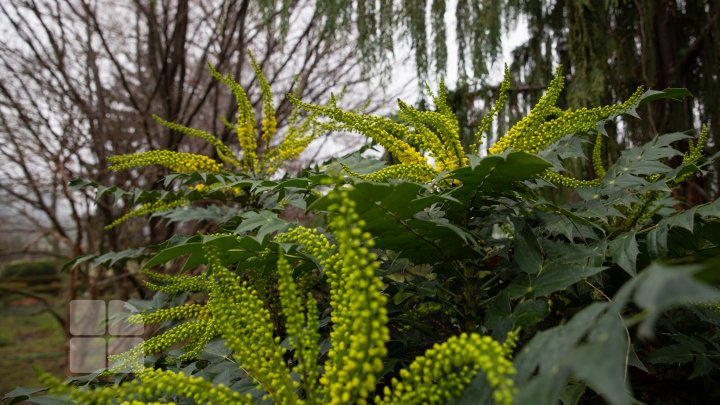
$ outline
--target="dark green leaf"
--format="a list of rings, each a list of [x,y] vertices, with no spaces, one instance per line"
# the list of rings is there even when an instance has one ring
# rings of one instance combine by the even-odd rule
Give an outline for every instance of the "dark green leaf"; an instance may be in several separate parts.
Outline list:
[[[586,383],[611,404],[631,404],[631,397],[625,382],[625,361],[627,349],[629,343],[626,336],[624,324],[618,314],[609,311],[598,319],[591,332],[589,338],[590,342],[569,350],[563,362],[572,367],[574,375]]]
[[[693,232],[694,228],[694,217],[696,212],[696,208],[692,207],[665,219],[665,223],[670,227],[674,227],[675,226],[683,228],[689,231],[689,232]]]
[[[683,88],[667,88],[661,91],[655,90],[648,90],[642,95],[640,100],[638,106],[642,106],[643,104],[657,100],[664,99],[672,99],[678,101],[686,97],[693,97],[691,93],[687,89]]]
[[[703,354],[701,355],[697,355],[695,358],[693,373],[688,378],[688,380],[695,378],[709,375],[715,367],[715,364],[708,358]]]
[[[546,300],[527,300],[517,305],[513,311],[512,316],[515,322],[515,327],[518,327],[524,330],[536,324],[546,317],[549,313],[549,308]]]
[[[492,155],[482,158],[473,155],[469,156],[470,166],[457,169],[447,174],[451,178],[460,180],[462,185],[450,191],[449,194],[465,204],[473,204],[477,195],[484,194],[494,191],[509,191],[511,183],[532,179],[552,166],[549,162],[535,155],[522,152],[508,151],[499,155]]]
[[[75,179],[72,179],[68,184],[70,191],[78,191],[88,187],[96,188],[100,185],[94,181],[88,179],[79,178]]]
[[[668,228],[665,222],[661,221],[658,225],[647,234],[647,248],[651,258],[655,259],[666,258],[668,250],[667,244]]]
[[[514,257],[521,270],[530,274],[535,274],[541,272],[543,265],[543,256],[540,245],[538,242],[538,238],[530,228],[526,224],[515,223],[515,252]]]
[[[141,258],[145,256],[143,248],[132,248],[117,252],[109,252],[98,257],[94,258],[94,263],[101,265],[105,267],[111,267],[119,262],[123,262],[130,259],[137,259]]]
[[[564,392],[569,375],[569,370],[558,368],[550,373],[544,375],[540,375],[519,386],[519,393],[515,399],[514,403],[518,405],[557,405],[559,400],[564,396]]]
[[[33,388],[20,387],[16,387],[16,388],[6,394],[3,398],[3,400],[7,400],[12,399],[11,403],[16,403],[27,399],[33,394],[44,391],[48,389],[47,387]]]
[[[586,385],[582,383],[570,383],[565,389],[560,399],[563,405],[576,405],[585,392]]]
[[[662,363],[669,364],[681,364],[693,361],[694,355],[688,347],[680,344],[674,344],[668,346],[662,347],[654,351],[650,355],[650,362],[654,364]]]
[[[566,288],[605,269],[602,265],[604,261],[606,246],[604,242],[586,247],[579,244],[568,244],[554,241],[544,240],[542,246],[547,258],[542,270],[539,274],[526,277],[517,277],[510,288],[514,290],[518,287],[524,289],[535,297],[543,296]]]
[[[659,264],[653,264],[647,269],[643,271],[643,279],[635,291],[634,300],[640,308],[648,310],[648,314],[645,320],[641,323],[638,332],[641,336],[651,336],[654,323],[664,310],[674,306],[690,303],[710,303],[720,301],[720,290],[695,280],[692,276],[701,270],[702,266],[667,266]]]
[[[192,243],[187,243],[170,247],[160,251],[147,262],[143,265],[146,269],[157,265],[166,263],[177,258],[190,255],[191,256],[199,256],[204,257],[203,248],[203,243],[194,242]]]
[[[625,232],[609,242],[609,251],[613,261],[629,274],[632,276],[636,276],[636,261],[639,251],[634,232]]]
[[[243,234],[257,229],[257,238],[261,240],[268,234],[280,231],[287,229],[291,224],[279,218],[277,214],[271,211],[264,210],[259,212],[248,212],[242,215],[243,220],[235,230],[238,233]]]
[[[525,346],[517,356],[514,362],[517,372],[517,381],[521,386],[526,383],[535,372],[539,371],[540,375],[557,372],[558,366],[566,355],[569,349],[576,345],[596,323],[597,318],[608,308],[608,303],[593,303],[582,310],[574,316],[565,324],[537,333]]]
[[[468,232],[444,219],[436,212],[428,212],[433,205],[445,203],[456,204],[451,197],[440,195],[423,195],[427,190],[425,186],[414,183],[389,183],[357,182],[349,192],[349,196],[356,204],[355,211],[366,221],[365,230],[372,233],[377,248],[394,250],[403,257],[412,258],[416,264],[433,263],[438,261],[472,257],[473,252],[474,238]],[[309,210],[326,210],[329,203],[328,198],[321,198],[310,206]]]

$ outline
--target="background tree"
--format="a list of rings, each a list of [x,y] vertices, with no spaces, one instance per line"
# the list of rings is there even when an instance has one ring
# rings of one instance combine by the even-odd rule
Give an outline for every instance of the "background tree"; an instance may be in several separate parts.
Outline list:
[[[206,145],[157,125],[151,115],[214,133],[226,143],[233,144],[232,131],[223,125],[223,119],[233,123],[236,107],[229,91],[212,78],[206,64],[237,78],[257,110],[261,108],[260,92],[245,53],[251,48],[276,95],[278,126],[281,130],[292,109],[283,95],[291,90],[307,100],[320,101],[343,86],[357,94],[381,94],[364,81],[357,66],[355,48],[342,37],[335,37],[320,24],[320,12],[312,1],[259,4],[250,0],[204,1],[175,0],[162,2],[139,0],[130,2],[92,1],[13,0],[0,4],[0,26],[8,40],[0,44],[0,153],[4,159],[0,167],[0,189],[5,195],[10,214],[25,217],[37,237],[48,237],[61,246],[65,258],[101,251],[119,250],[142,243],[164,241],[174,230],[172,225],[158,227],[156,222],[131,224],[108,232],[102,230],[128,207],[114,207],[108,198],[100,200],[96,208],[90,196],[68,189],[69,180],[79,177],[127,188],[155,182],[163,172],[156,169],[143,170],[143,175],[109,172],[106,160],[108,156],[152,149],[205,152]],[[361,95],[350,102],[364,102]]]

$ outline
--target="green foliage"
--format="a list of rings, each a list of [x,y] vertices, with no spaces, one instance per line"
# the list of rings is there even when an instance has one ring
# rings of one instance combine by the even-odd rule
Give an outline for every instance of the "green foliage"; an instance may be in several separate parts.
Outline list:
[[[704,170],[713,160],[702,156],[705,128],[678,167],[670,167],[670,158],[683,155],[675,146],[691,137],[683,133],[665,134],[623,152],[607,169],[597,156],[605,122],[653,97],[672,97],[676,93],[638,92],[624,104],[565,112],[553,104],[563,82],[559,74],[531,115],[514,126],[485,158],[459,148],[459,126],[447,104],[443,85],[434,98],[436,111],[421,111],[399,102],[402,123],[339,109],[333,100],[324,107],[293,101],[296,105],[333,120],[331,127],[364,133],[391,152],[400,163],[369,175],[354,176],[357,158],[339,158],[326,166],[306,170],[297,177],[266,181],[243,173],[173,173],[166,178],[163,191],[127,191],[79,182],[75,186],[96,187],[98,195],[123,199],[132,205],[164,201],[215,201],[217,211],[175,207],[159,215],[179,221],[208,220],[214,233],[176,236],[157,246],[78,259],[113,266],[128,260],[142,260],[149,286],[159,292],[152,301],[134,302],[145,311],[130,318],[134,322],[161,323],[167,327],[132,351],[115,359],[122,365],[140,351],[147,355],[144,364],[128,364],[138,372],[136,378],[108,386],[94,380],[81,389],[47,379],[55,399],[102,403],[124,400],[193,401],[253,403],[485,403],[552,404],[579,399],[625,405],[651,394],[654,387],[633,386],[633,376],[643,372],[660,384],[689,380],[700,399],[708,395],[720,380],[718,333],[720,210],[718,201],[681,210],[672,190],[689,175]],[[549,184],[546,180],[592,150],[592,168],[600,178],[576,189]],[[333,167],[346,167],[347,177],[330,177]],[[295,209],[305,213],[299,218],[287,215]]]

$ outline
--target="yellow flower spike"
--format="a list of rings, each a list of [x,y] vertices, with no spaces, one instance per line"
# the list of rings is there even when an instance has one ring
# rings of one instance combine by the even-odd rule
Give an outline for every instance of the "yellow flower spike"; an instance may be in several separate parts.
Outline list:
[[[268,173],[271,174],[278,170],[285,162],[295,159],[300,155],[319,134],[313,131],[312,133],[299,136],[303,131],[297,128],[291,127],[288,131],[283,142],[276,147],[272,149],[266,154],[264,164]]]
[[[628,100],[623,103],[609,106],[598,107],[590,109],[584,108],[572,111],[567,111],[561,116],[552,120],[544,122],[533,132],[526,133],[526,136],[519,138],[517,144],[513,146],[515,149],[527,151],[534,153],[544,149],[564,136],[570,134],[580,132],[586,132],[595,129],[598,121],[605,119],[611,116],[625,112],[638,102],[643,93],[643,88],[639,87],[636,91]]]
[[[275,403],[294,404],[301,402],[294,391],[294,385],[284,359],[285,351],[273,336],[273,324],[268,310],[260,299],[254,289],[222,265],[217,251],[212,246],[204,245],[204,252],[210,268],[210,276],[213,280],[208,305],[221,335],[225,340],[225,345],[234,352],[233,356],[244,370],[254,379]]]
[[[182,292],[193,292],[206,291],[209,287],[209,283],[205,274],[194,276],[177,275],[177,276],[162,274],[154,272],[148,270],[144,270],[144,274],[156,282],[144,281],[144,284],[149,288],[156,291],[162,292],[167,295],[172,296],[176,295]]]
[[[547,92],[540,100],[527,116],[514,125],[489,151],[492,154],[501,152],[511,147],[516,150],[532,153],[537,153],[566,135],[578,132],[586,132],[595,129],[598,121],[624,112],[636,105],[643,93],[643,88],[639,87],[633,95],[623,103],[614,105],[591,108],[583,108],[572,111],[566,111],[553,119],[546,121],[547,116],[557,115],[554,103],[558,96],[563,84],[561,73],[558,67],[558,72],[549,87]]]
[[[564,86],[564,79],[562,75],[562,66],[559,66],[556,70],[555,76],[550,83],[546,92],[540,99],[527,116],[519,121],[500,139],[487,151],[491,154],[495,154],[500,153],[511,147],[517,150],[524,150],[516,146],[526,134],[535,132],[538,126],[544,122],[546,117],[552,113],[558,97]]]
[[[360,175],[344,168],[351,175],[374,181],[382,181],[394,178],[398,178],[421,182],[428,182],[434,179],[438,172],[452,170],[468,164],[468,160],[460,142],[458,120],[447,103],[445,83],[441,81],[437,97],[429,90],[438,111],[419,111],[398,99],[399,111],[398,116],[410,126],[395,122],[389,119],[353,112],[343,111],[337,107],[333,96],[326,106],[318,106],[303,102],[293,95],[287,96],[295,106],[316,114],[325,116],[336,122],[327,126],[327,130],[356,132],[369,137],[386,149],[389,153],[399,161],[398,165],[367,175]],[[415,145],[420,149],[429,153],[435,159],[435,167],[429,164],[427,158],[409,144]]]
[[[536,153],[546,148],[566,135],[581,132],[587,132],[595,129],[599,121],[621,114],[635,107],[643,95],[643,88],[639,87],[629,99],[620,104],[590,108],[583,108],[572,111],[562,111],[554,105],[564,84],[561,67],[558,67],[555,76],[549,85],[548,89],[528,115],[517,123],[492,147],[487,150],[491,154],[501,153],[509,148],[530,153]],[[581,187],[590,187],[599,185],[605,172],[601,159],[602,141],[602,136],[598,133],[593,151],[592,162],[598,178],[591,180],[579,180],[549,171],[544,172],[542,177],[553,184],[576,188]],[[551,115],[556,118],[547,120]]]
[[[505,106],[508,98],[508,91],[510,87],[509,69],[506,63],[504,71],[504,77],[500,87],[498,98],[493,106],[483,118],[480,126],[474,137],[476,139],[475,143],[471,146],[471,151],[476,152],[482,142],[486,132],[489,130],[492,124],[494,117],[499,114]]]
[[[568,134],[579,132],[585,132],[595,129],[598,121],[624,112],[636,105],[643,93],[643,88],[639,87],[633,95],[624,103],[590,109],[582,108],[575,111],[569,111],[554,120],[548,121],[540,125],[535,135],[529,134],[512,147],[517,149],[535,153]],[[543,173],[542,178],[554,184],[573,188],[590,187],[598,186],[606,173],[602,163],[602,135],[598,132],[592,155],[592,162],[597,178],[592,180],[580,180],[549,171]]]
[[[116,355],[111,355],[107,357],[112,366],[108,368],[110,373],[115,372],[119,372],[128,368],[136,372],[142,371],[145,366],[138,361],[145,355],[162,352],[179,343],[191,340],[204,334],[212,324],[207,320],[195,320],[182,323],[160,334],[143,341],[138,345],[127,351]],[[185,358],[192,357],[198,353],[193,353],[193,355],[184,356]]]
[[[206,191],[208,188],[209,187],[205,184],[203,183],[199,183],[195,185],[188,188],[191,190],[202,192]]]
[[[260,85],[263,102],[262,138],[266,149],[268,149],[272,139],[277,130],[277,121],[275,113],[275,108],[273,102],[273,95],[269,84],[262,71],[250,50],[248,50],[247,53],[256,76]]]
[[[352,112],[344,111],[336,107],[318,106],[303,102],[293,95],[288,95],[289,100],[294,104],[308,111],[317,113],[328,117],[347,126],[347,129],[365,135],[369,137],[382,146],[402,163],[413,164],[418,164],[427,163],[427,160],[408,144],[398,137],[403,135],[407,131],[407,127],[384,118],[371,116]]]
[[[50,386],[50,393],[58,395],[67,395],[69,400],[73,403],[92,404],[140,403],[157,398],[177,396],[189,399],[196,403],[225,404],[250,404],[254,403],[252,396],[248,394],[243,395],[222,385],[215,386],[206,380],[167,370],[147,369],[138,374],[138,378],[119,385],[114,385],[97,387],[91,390],[83,390],[64,383],[57,378],[46,374],[41,375],[41,380],[43,384]]]
[[[709,133],[707,125],[703,123],[700,136],[697,141],[693,144],[692,140],[689,143],[689,149],[687,153],[683,157],[683,163],[691,162],[699,159],[702,155],[708,139],[708,133]]]
[[[542,178],[550,183],[557,185],[571,188],[575,188],[596,187],[601,184],[602,179],[599,178],[591,180],[585,180],[577,179],[567,176],[562,175],[554,172],[549,169],[541,174]]]
[[[423,355],[415,359],[409,367],[401,371],[402,382],[393,379],[392,390],[386,390],[384,396],[376,400],[376,404],[444,404],[451,398],[459,396],[481,369],[493,391],[493,398],[497,404],[512,404],[517,391],[513,379],[515,372],[512,362],[508,358],[508,350],[489,337],[464,333],[434,346]],[[514,342],[515,337],[509,335],[506,342]]]
[[[605,176],[606,172],[603,165],[602,158],[603,135],[599,131],[596,136],[596,140],[593,148],[592,157],[592,162],[596,177],[601,178]]]
[[[458,164],[458,159],[442,142],[438,135],[425,126],[422,120],[421,112],[398,99],[399,110],[398,115],[401,119],[414,126],[414,131],[408,131],[406,136],[409,141],[418,145],[421,149],[429,151],[436,161],[437,171],[456,168]]]
[[[243,152],[242,164],[245,170],[254,170],[257,163],[257,158],[256,149],[257,149],[255,112],[244,90],[231,75],[222,76],[212,65],[208,64],[209,69],[212,75],[232,91],[238,105],[237,122],[236,128],[239,145]]]
[[[338,245],[338,260],[326,267],[331,289],[331,297],[333,328],[331,335],[332,344],[325,367],[325,376],[329,382],[324,387],[325,401],[330,404],[353,403],[364,401],[369,393],[367,388],[375,378],[373,373],[367,373],[366,363],[376,373],[380,371],[375,368],[376,362],[382,367],[382,359],[386,354],[385,344],[390,339],[387,324],[386,298],[382,293],[383,284],[375,274],[379,266],[375,256],[361,246],[369,244],[368,234],[361,231],[363,225],[354,209],[354,202],[349,198],[346,190],[336,190],[329,197],[333,202],[330,209],[333,213],[330,226],[336,237]]]
[[[689,144],[688,151],[683,156],[683,164],[688,163],[694,163],[702,157],[704,152],[708,137],[708,127],[704,123],[701,129],[701,133],[697,141],[694,144],[691,139],[688,143]],[[694,172],[688,172],[675,179],[675,183],[679,183],[685,180],[694,174]]]
[[[189,136],[202,139],[209,143],[215,147],[219,157],[224,161],[238,168],[241,164],[235,157],[233,153],[228,146],[223,143],[216,137],[210,133],[165,120],[154,114],[152,118],[161,125],[176,132]]]
[[[446,87],[444,82],[444,78],[441,78],[439,86],[438,94],[436,97],[430,90],[429,92],[438,111],[440,113],[444,115],[454,115],[450,107],[447,102],[447,92]]]
[[[132,315],[126,320],[130,323],[139,324],[156,324],[175,319],[182,319],[199,318],[207,312],[207,308],[206,305],[193,303],[175,307],[160,309],[154,312],[147,314],[138,314]]]
[[[327,260],[332,254],[336,247],[335,245],[330,243],[328,239],[315,228],[307,228],[303,226],[297,226],[287,231],[279,234],[275,236],[274,240],[279,243],[297,243],[303,245],[303,251],[319,259],[323,262]]]
[[[186,361],[198,358],[198,356],[205,348],[219,333],[217,326],[214,319],[209,317],[209,311],[207,311],[208,316],[198,318],[202,319],[205,325],[204,330],[200,333],[191,337],[183,348],[184,353],[177,358],[178,361]]]
[[[140,207],[125,214],[108,225],[104,227],[105,230],[109,230],[114,228],[134,217],[142,216],[163,211],[165,211],[182,206],[190,205],[190,201],[185,199],[179,199],[179,200],[168,202],[161,200],[144,204]]]
[[[507,358],[511,358],[514,351],[517,345],[519,339],[520,329],[516,329],[511,331],[507,333],[506,340],[502,343],[503,355]]]
[[[350,170],[346,165],[341,164],[344,170],[352,176],[370,181],[381,182],[391,179],[402,179],[422,183],[430,182],[438,174],[431,166],[423,164],[401,164],[390,166],[368,174],[360,174]]]
[[[444,80],[441,79],[437,97],[430,90],[430,94],[438,111],[419,111],[419,117],[428,126],[434,128],[443,144],[445,149],[449,155],[453,157],[457,165],[450,168],[454,168],[467,165],[467,160],[459,138],[459,124],[456,116],[448,105],[446,97],[446,90]]]
[[[107,159],[110,164],[109,170],[116,171],[137,167],[156,165],[164,166],[173,171],[181,173],[187,172],[191,172],[199,170],[216,173],[222,171],[222,165],[214,160],[206,156],[189,153],[176,152],[165,150],[154,150],[140,153],[112,156]]]
[[[319,374],[319,367],[317,363],[319,356],[319,339],[316,302],[309,293],[305,311],[298,293],[298,287],[293,279],[292,269],[281,250],[277,265],[279,296],[283,314],[286,321],[286,330],[289,337],[290,345],[295,348],[295,355],[298,361],[294,371],[300,375],[303,387],[309,402],[313,404],[317,394],[317,381]]]

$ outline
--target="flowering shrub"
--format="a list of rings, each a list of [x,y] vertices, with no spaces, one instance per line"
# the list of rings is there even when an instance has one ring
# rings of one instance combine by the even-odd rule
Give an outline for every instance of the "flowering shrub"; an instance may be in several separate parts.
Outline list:
[[[130,318],[134,323],[165,324],[166,328],[127,353],[115,357],[111,372],[130,365],[133,375],[112,385],[90,378],[63,383],[48,376],[41,378],[56,399],[92,403],[152,401],[166,402],[318,404],[549,403],[601,397],[611,404],[651,400],[652,391],[632,387],[633,379],[650,377],[661,383],[678,375],[690,380],[697,392],[709,392],[719,377],[718,346],[712,342],[720,324],[717,262],[713,260],[720,248],[720,206],[718,201],[680,211],[671,191],[682,181],[699,173],[716,158],[705,158],[706,127],[684,155],[672,145],[692,137],[683,133],[666,134],[624,152],[606,169],[600,158],[604,122],[653,99],[678,97],[679,90],[636,92],[623,104],[571,111],[554,106],[564,83],[560,69],[537,105],[481,158],[475,149],[507,98],[507,74],[497,101],[482,121],[473,151],[461,148],[457,119],[447,103],[444,84],[433,98],[437,111],[421,111],[399,101],[401,123],[339,108],[335,100],[321,107],[290,99],[310,116],[285,132],[285,139],[271,148],[276,130],[270,88],[254,64],[263,93],[263,114],[260,136],[254,135],[258,125],[244,92],[233,79],[212,71],[238,98],[237,136],[244,153],[240,157],[210,134],[157,119],[162,125],[212,143],[222,163],[196,156],[147,152],[111,159],[117,169],[158,163],[171,169],[162,192],[125,191],[77,181],[77,187],[98,187],[97,196],[111,195],[142,206],[119,220],[147,214],[173,221],[214,221],[214,233],[179,235],[158,246],[95,257],[97,264],[142,261],[148,287],[158,292],[152,301],[136,303],[147,310]],[[367,173],[355,156],[342,157],[325,166],[307,170],[293,178],[272,179],[284,160],[297,155],[320,130],[329,128],[363,133],[387,149],[400,163]],[[564,159],[584,157],[589,148],[596,179],[583,180],[564,174]],[[310,215],[310,226],[282,218],[288,206],[303,209]],[[568,187],[574,198],[564,202],[547,197],[556,187]],[[682,155],[680,167],[669,167],[669,158]],[[147,356],[143,364],[137,362],[139,352]],[[202,197],[204,208],[192,206]]]

